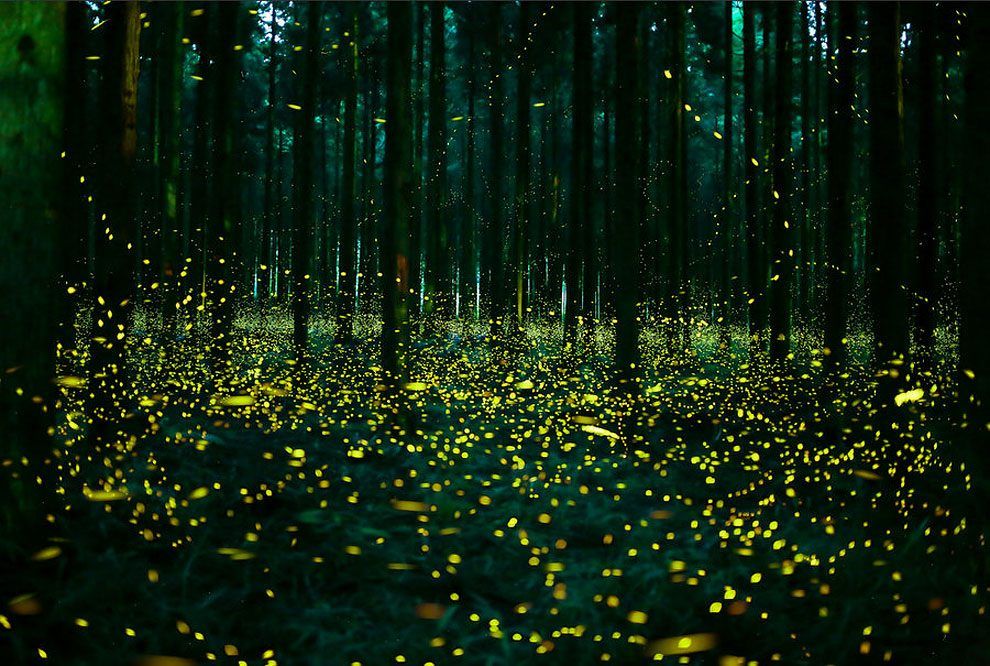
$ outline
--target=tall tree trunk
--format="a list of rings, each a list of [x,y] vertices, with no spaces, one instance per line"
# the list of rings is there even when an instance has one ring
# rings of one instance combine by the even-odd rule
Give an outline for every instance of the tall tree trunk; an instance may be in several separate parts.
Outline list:
[[[475,192],[476,126],[475,112],[477,59],[474,32],[466,29],[468,44],[468,61],[466,150],[464,170],[464,195],[466,207],[466,216],[467,238],[466,247],[461,251],[466,253],[461,276],[462,289],[461,293],[466,297],[470,295],[474,320],[479,318],[477,284],[479,253],[479,240],[478,217]],[[476,13],[474,5],[468,5],[467,10],[473,20]]]
[[[270,34],[268,56],[268,84],[266,118],[265,171],[264,204],[260,245],[259,276],[258,292],[262,304],[266,303],[271,293],[274,269],[273,262],[273,236],[275,208],[278,202],[275,184],[275,138],[276,126],[275,115],[277,90],[276,86],[278,66],[277,47],[278,22],[276,16],[274,1],[271,9]]]
[[[383,311],[382,364],[387,380],[398,384],[405,380],[407,369],[404,358],[409,346],[408,305],[409,291],[409,276],[408,253],[409,225],[413,203],[412,152],[412,124],[410,98],[410,76],[412,56],[411,25],[411,6],[407,3],[389,3],[387,7],[388,24],[386,74],[386,138],[384,172],[383,230],[381,248],[381,264],[383,268]]]
[[[670,333],[684,346],[688,345],[689,297],[690,283],[687,269],[688,255],[687,222],[687,150],[684,121],[686,85],[684,5],[679,2],[668,4],[671,14],[671,52],[672,92],[670,99],[671,122],[670,139],[672,153],[670,191],[671,210],[668,234],[670,240],[671,266],[669,302]],[[616,121],[618,126],[618,108]]]
[[[744,61],[743,76],[744,98],[744,195],[747,256],[747,282],[750,346],[752,352],[760,349],[762,301],[766,298],[765,272],[762,262],[762,250],[763,236],[759,206],[759,173],[757,96],[755,80],[757,65],[755,38],[755,19],[756,9],[753,3],[743,3],[743,23]]]
[[[569,345],[576,342],[581,308],[581,293],[582,269],[589,261],[588,253],[591,248],[585,246],[590,217],[586,203],[589,197],[585,194],[590,184],[586,180],[588,173],[587,163],[591,159],[589,141],[589,129],[592,125],[591,86],[592,64],[592,6],[587,3],[573,3],[572,8],[574,15],[573,91],[573,113],[572,126],[570,207],[565,284],[567,297],[564,323],[565,339]],[[639,81],[633,80],[633,87],[637,85]],[[585,285],[586,292],[591,285]]]
[[[824,345],[827,357],[835,367],[843,364],[846,357],[846,331],[852,267],[852,228],[850,192],[850,181],[852,169],[852,141],[854,85],[852,32],[856,21],[855,6],[851,3],[838,3],[829,7],[829,12],[838,11],[837,30],[830,34],[829,43],[837,45],[838,51],[834,72],[834,82],[829,88],[827,125],[828,139],[826,162],[828,197],[825,268],[824,329]]]
[[[110,430],[124,409],[116,397],[125,381],[125,350],[134,300],[136,265],[131,251],[135,235],[133,209],[136,144],[136,114],[140,28],[140,6],[135,3],[112,3],[107,6],[107,23],[105,27],[106,53],[103,59],[104,69],[100,93],[101,125],[98,154],[102,171],[98,181],[99,201],[103,202],[106,218],[97,223],[96,238],[94,296],[90,378],[93,414],[92,442],[105,442],[111,435]]]
[[[341,220],[339,258],[340,270],[340,286],[338,290],[336,326],[335,336],[338,343],[350,343],[353,339],[354,292],[355,278],[355,245],[356,225],[354,199],[356,195],[355,180],[356,143],[355,139],[358,62],[358,5],[352,4],[349,8],[352,27],[350,43],[346,45],[345,73],[346,77],[345,90],[344,133],[342,157],[343,167],[341,201]]]
[[[299,75],[296,79],[296,97],[301,108],[297,112],[293,145],[294,151],[293,184],[294,234],[292,268],[293,282],[293,333],[294,351],[297,361],[303,361],[308,355],[308,327],[310,312],[310,272],[312,261],[312,245],[314,229],[313,181],[314,161],[314,130],[317,98],[316,91],[318,76],[318,56],[320,48],[320,26],[322,11],[322,2],[311,2],[306,5],[305,20],[306,32],[303,50],[300,54],[298,66]]]
[[[987,259],[990,255],[990,230],[986,227],[990,215],[986,187],[990,179],[987,157],[990,153],[990,134],[986,130],[987,111],[990,107],[990,52],[986,49],[990,36],[990,8],[983,4],[973,3],[967,6],[969,28],[964,88],[964,114],[966,145],[964,156],[964,199],[960,251],[960,362],[963,370],[973,374],[975,381],[971,387],[980,404],[975,406],[974,431],[985,434],[990,402],[990,348],[987,344],[986,333],[990,324],[990,301],[987,297]],[[979,451],[979,455],[985,467],[985,452]],[[984,442],[976,436],[974,442]]]
[[[0,459],[17,460],[26,455],[32,462],[46,455],[47,425],[53,422],[56,349],[54,343],[66,288],[60,281],[60,255],[67,256],[70,249],[78,253],[79,245],[59,228],[61,169],[69,166],[57,158],[62,139],[67,46],[78,45],[79,35],[66,35],[65,5],[52,3],[12,3],[0,5],[0,75],[5,91],[0,97],[0,223],[0,243],[5,255],[0,270],[0,291],[4,296],[5,317],[0,332],[0,366],[7,372],[0,380]],[[23,538],[40,524],[33,474],[17,465],[4,469],[4,483],[0,483],[0,536]],[[67,56],[82,59],[84,53],[71,51]],[[84,26],[73,21],[67,27],[81,30]],[[42,398],[37,405],[32,398]]]
[[[937,231],[941,193],[938,186],[940,177],[936,149],[940,142],[937,123],[936,46],[938,11],[932,2],[921,5],[922,17],[917,25],[920,41],[918,89],[919,93],[918,142],[918,277],[917,290],[918,302],[917,319],[918,345],[927,361],[931,361],[934,352],[935,306],[938,297],[937,282]]]
[[[234,49],[237,36],[239,1],[216,4],[211,9],[215,12],[216,22],[209,38],[215,39],[214,58],[209,85],[216,86],[212,101],[211,118],[214,190],[210,199],[209,225],[206,230],[207,249],[206,282],[211,297],[210,320],[210,335],[215,369],[221,369],[226,361],[231,336],[236,292],[236,277],[240,274],[234,264],[239,261],[234,249],[240,237],[239,220],[236,213],[239,190],[236,176],[237,164],[234,154],[236,123],[239,106],[235,101],[235,82],[237,78],[239,59]]]
[[[430,54],[428,152],[429,172],[427,176],[427,188],[428,240],[431,250],[428,255],[427,274],[430,278],[427,293],[434,316],[443,321],[452,313],[451,302],[449,213],[447,209],[447,151],[446,112],[445,23],[444,18],[445,6],[442,1],[430,2]]]
[[[496,336],[501,331],[504,303],[503,297],[504,263],[504,240],[502,200],[503,144],[501,45],[501,3],[491,3],[489,7],[490,15],[490,63],[489,144],[491,207],[485,244],[489,282],[491,333]]]
[[[869,49],[870,159],[871,224],[868,230],[869,268],[867,272],[875,339],[875,359],[879,365],[907,354],[909,322],[904,284],[904,240],[908,232],[905,221],[904,196],[903,107],[901,74],[899,5],[895,3],[872,3],[868,5],[870,42]],[[889,367],[888,376],[892,377],[897,369]]]
[[[180,198],[182,105],[182,74],[183,56],[179,43],[184,23],[184,3],[163,3],[157,7],[162,13],[163,24],[161,28],[162,48],[160,108],[161,159],[160,200],[162,208],[160,219],[163,226],[161,233],[163,308],[163,332],[170,337],[174,332],[179,297],[178,284],[178,275],[181,270],[180,243],[180,225],[181,203]]]
[[[798,296],[797,311],[801,325],[807,326],[810,319],[810,312],[813,258],[815,245],[812,227],[811,180],[812,141],[811,130],[811,65],[809,57],[809,44],[810,40],[808,6],[803,1],[797,6],[800,13],[801,61],[801,121],[800,166],[800,192],[798,200],[798,214],[793,222],[798,225],[798,247],[795,253],[799,260],[797,264],[798,278]]]
[[[640,296],[639,251],[638,191],[641,186],[641,175],[638,162],[639,104],[637,87],[639,82],[640,48],[637,21],[640,7],[638,3],[629,2],[616,5],[616,113],[615,117],[616,145],[616,218],[626,227],[618,231],[613,242],[616,261],[625,263],[628,268],[617,272],[616,325],[616,344],[615,359],[617,375],[630,391],[635,391],[637,384],[639,358],[638,341],[639,333],[637,302]]]
[[[425,29],[427,8],[423,2],[416,2],[413,11],[416,27],[416,53],[414,71],[415,83],[413,91],[413,149],[415,192],[410,234],[410,284],[415,293],[411,306],[413,312],[419,312],[423,291],[423,275],[422,268],[425,249],[423,239],[423,229],[425,198],[423,152],[424,106],[425,95],[423,89],[423,83],[425,76]]]
[[[530,129],[531,65],[528,50],[524,50],[529,27],[529,3],[520,3],[518,33],[521,55],[517,69],[516,114],[516,160],[515,197],[513,235],[513,250],[511,254],[511,266],[513,273],[512,295],[514,296],[512,306],[515,316],[515,327],[521,327],[527,305],[527,289],[526,278],[527,274],[528,252],[527,242],[530,218],[530,176],[531,144]]]
[[[733,158],[733,105],[732,101],[734,77],[733,36],[732,28],[733,10],[732,1],[725,1],[724,6],[723,33],[725,62],[723,88],[723,155],[723,220],[719,249],[720,263],[720,289],[721,293],[716,301],[719,305],[717,313],[722,320],[720,330],[723,345],[728,346],[731,341],[729,337],[732,309],[734,305],[732,276],[736,262],[735,242],[738,225],[736,210],[736,185]]]
[[[791,219],[791,126],[792,29],[794,5],[790,2],[776,3],[776,103],[774,113],[774,133],[772,155],[773,188],[771,240],[772,274],[770,284],[770,353],[773,360],[781,361],[789,354],[791,333],[791,290],[794,266],[794,231]]]

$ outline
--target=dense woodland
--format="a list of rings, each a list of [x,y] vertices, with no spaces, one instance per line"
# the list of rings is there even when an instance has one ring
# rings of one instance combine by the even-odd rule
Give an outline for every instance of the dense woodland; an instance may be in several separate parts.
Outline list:
[[[0,563],[0,650],[19,662],[187,665],[203,659],[225,663],[584,663],[675,658],[703,663],[937,663],[986,650],[988,434],[990,430],[989,226],[990,7],[977,2],[198,2],[108,2],[0,4],[0,366],[0,423],[9,435],[0,446]],[[269,624],[243,615],[246,602],[271,605]],[[661,536],[643,533],[649,521],[667,521]],[[325,573],[290,574],[288,566],[329,568]],[[529,555],[506,554],[508,533]],[[821,602],[804,615],[806,593]]]

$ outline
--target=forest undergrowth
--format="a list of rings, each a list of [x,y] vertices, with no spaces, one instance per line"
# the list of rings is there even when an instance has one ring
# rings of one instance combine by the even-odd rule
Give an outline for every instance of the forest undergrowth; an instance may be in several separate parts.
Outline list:
[[[402,390],[388,390],[376,365],[376,320],[360,320],[355,345],[333,345],[330,331],[313,328],[312,359],[295,363],[286,313],[255,314],[240,325],[225,368],[217,372],[203,338],[165,340],[150,321],[136,324],[115,435],[95,444],[88,439],[86,353],[64,352],[58,382],[61,401],[50,455],[18,461],[2,472],[38,486],[45,499],[37,537],[2,544],[0,662],[164,666],[195,664],[332,664],[713,663],[971,663],[988,649],[983,511],[957,448],[965,413],[952,377],[918,373],[894,395],[882,394],[865,364],[830,372],[820,354],[799,353],[786,368],[747,355],[737,336],[729,349],[713,328],[693,331],[690,351],[672,351],[664,328],[646,327],[642,337],[642,390],[631,396],[612,381],[610,339],[604,328],[565,353],[556,322],[534,323],[510,343],[491,341],[485,324],[459,323],[413,345]]]

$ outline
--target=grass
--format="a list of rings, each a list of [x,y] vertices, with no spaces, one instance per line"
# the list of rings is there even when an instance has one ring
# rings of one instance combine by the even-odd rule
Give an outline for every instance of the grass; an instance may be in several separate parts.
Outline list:
[[[166,341],[140,331],[131,353],[132,378],[120,394],[119,436],[95,446],[87,441],[85,354],[65,354],[59,422],[51,453],[3,471],[37,477],[46,496],[45,542],[8,540],[0,585],[6,600],[0,621],[0,663],[189,665],[194,664],[329,664],[714,663],[972,663],[987,651],[985,552],[979,494],[963,462],[962,406],[951,379],[921,374],[908,384],[924,391],[899,405],[876,397],[876,379],[861,365],[828,375],[814,354],[800,353],[787,370],[719,348],[713,334],[700,330],[691,351],[667,352],[662,329],[644,332],[643,394],[632,399],[614,389],[608,364],[610,340],[601,332],[580,355],[560,353],[560,332],[553,323],[535,324],[513,349],[487,341],[480,326],[461,324],[452,338],[415,344],[410,383],[399,395],[383,389],[369,334],[353,347],[334,347],[323,330],[314,331],[316,353],[305,367],[291,363],[284,316],[245,321],[229,367],[213,374],[201,340]]]

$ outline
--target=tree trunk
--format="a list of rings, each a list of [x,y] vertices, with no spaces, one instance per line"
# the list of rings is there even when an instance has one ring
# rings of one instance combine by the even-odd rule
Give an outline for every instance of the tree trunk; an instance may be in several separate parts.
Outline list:
[[[4,89],[0,99],[0,203],[0,245],[5,253],[0,270],[0,293],[4,294],[5,317],[0,332],[0,367],[7,371],[0,381],[0,460],[17,460],[26,455],[33,463],[48,453],[46,429],[54,420],[55,338],[67,288],[60,281],[60,248],[69,243],[77,253],[79,246],[59,229],[61,169],[69,166],[58,159],[63,133],[63,92],[66,81],[66,45],[72,46],[77,35],[66,40],[65,5],[52,3],[13,3],[0,5],[0,80]],[[33,475],[16,464],[4,470],[5,481],[0,484],[0,535],[22,538],[39,524]],[[84,58],[83,52],[69,52],[69,58]],[[31,398],[42,398],[37,405]]]
[[[311,2],[306,5],[305,20],[306,32],[303,50],[300,54],[296,82],[296,98],[301,109],[297,111],[293,145],[294,151],[293,185],[294,203],[294,235],[292,268],[293,282],[293,339],[295,356],[298,363],[308,356],[308,327],[310,312],[310,276],[314,227],[313,183],[314,159],[314,132],[317,97],[316,92],[318,77],[318,58],[320,47],[320,23],[322,8],[322,2]]]
[[[687,224],[687,151],[684,120],[686,67],[685,62],[684,5],[679,2],[668,4],[671,15],[671,60],[672,86],[670,98],[670,140],[672,152],[670,190],[671,212],[668,233],[670,240],[671,268],[668,309],[670,335],[683,346],[688,345],[689,297],[689,280],[686,268],[688,259]],[[618,108],[616,122],[618,129]]]
[[[990,348],[987,344],[986,333],[990,324],[990,301],[987,297],[987,259],[990,255],[990,231],[987,227],[990,211],[986,189],[990,176],[987,159],[990,154],[990,134],[986,130],[987,111],[990,107],[990,52],[986,49],[990,36],[990,8],[983,4],[973,3],[967,6],[969,29],[964,88],[965,93],[964,114],[966,145],[964,156],[964,201],[960,253],[960,362],[963,370],[973,374],[975,381],[970,386],[977,399],[973,429],[985,435],[988,418],[988,390],[990,386]],[[985,452],[980,451],[979,455],[985,466]]]
[[[871,224],[868,231],[869,268],[867,272],[875,339],[875,359],[878,364],[884,364],[907,354],[909,322],[904,284],[904,261],[905,239],[908,233],[905,217],[904,198],[903,107],[901,75],[899,7],[897,3],[872,3],[868,5],[870,42],[869,48],[870,160]],[[897,368],[889,367],[888,376],[893,378]]]
[[[917,25],[920,41],[918,89],[919,93],[918,132],[918,224],[917,343],[926,361],[931,361],[934,353],[935,307],[938,298],[937,281],[937,235],[939,208],[941,193],[938,187],[940,177],[935,149],[940,142],[936,117],[937,110],[936,59],[936,36],[938,11],[933,3],[921,4],[922,18]]]
[[[356,195],[355,186],[355,172],[356,148],[355,143],[358,60],[358,6],[352,3],[349,7],[352,22],[351,41],[346,47],[345,71],[346,75],[343,149],[341,158],[343,163],[339,260],[340,268],[340,286],[338,292],[335,336],[338,343],[350,343],[353,339],[354,292],[355,278],[355,218],[354,199]]]
[[[618,230],[613,242],[616,262],[622,262],[628,268],[617,272],[616,325],[616,343],[615,360],[618,377],[631,392],[636,390],[639,360],[638,341],[639,334],[637,302],[640,296],[639,251],[638,191],[641,186],[641,175],[638,162],[639,104],[638,93],[640,49],[637,21],[640,7],[638,3],[628,2],[616,5],[616,109],[615,120],[616,142],[616,218],[625,228]]]
[[[404,357],[409,345],[408,309],[409,283],[408,249],[409,225],[413,203],[412,152],[412,124],[410,98],[410,76],[412,56],[411,25],[411,5],[396,2],[387,4],[388,24],[386,74],[386,139],[384,169],[383,226],[381,249],[381,264],[383,268],[383,310],[382,365],[387,380],[399,385],[405,381],[407,369]]]
[[[489,108],[489,144],[491,207],[485,245],[489,278],[489,299],[491,327],[491,335],[497,335],[501,329],[504,305],[503,296],[504,265],[503,258],[504,239],[502,202],[503,142],[501,49],[501,6],[498,2],[489,4],[491,45],[490,50],[490,84],[491,92]]]
[[[444,18],[445,6],[442,1],[430,2],[430,65],[429,88],[429,122],[427,144],[429,171],[427,175],[427,238],[430,248],[426,270],[429,277],[426,297],[430,299],[429,310],[439,320],[445,320],[451,314],[450,300],[451,296],[449,215],[446,203],[447,191],[446,112],[445,23]]]
[[[276,128],[275,119],[276,97],[277,90],[276,85],[278,67],[277,50],[278,23],[273,2],[268,57],[268,84],[266,118],[265,177],[264,198],[264,206],[260,246],[259,275],[258,289],[260,301],[265,305],[271,293],[274,269],[272,251],[275,208],[277,204],[277,196],[275,186],[275,136]]]
[[[852,267],[852,229],[850,193],[850,181],[852,169],[852,142],[854,81],[852,33],[856,18],[854,5],[850,3],[839,3],[829,7],[829,12],[838,11],[837,31],[833,31],[829,41],[839,46],[833,84],[829,87],[827,124],[828,140],[826,160],[828,199],[825,266],[824,331],[824,345],[826,356],[837,367],[844,363],[846,356],[846,331]]]
[[[108,19],[105,29],[106,51],[100,96],[101,122],[98,156],[101,169],[97,184],[99,197],[107,217],[97,223],[96,238],[93,320],[90,375],[93,415],[92,442],[106,442],[123,408],[115,399],[125,381],[125,349],[134,299],[136,266],[131,250],[135,235],[133,199],[136,145],[136,108],[139,58],[140,6],[135,3],[112,3],[107,7]]]
[[[791,219],[791,114],[792,38],[792,27],[794,6],[790,1],[776,3],[776,102],[774,112],[774,133],[772,155],[773,188],[771,242],[770,321],[770,353],[773,360],[782,361],[790,352],[791,323],[791,290],[794,266],[794,231]]]
[[[750,344],[751,351],[757,351],[760,347],[762,302],[766,296],[765,272],[762,262],[762,249],[763,237],[759,204],[758,127],[757,102],[755,79],[757,64],[755,41],[755,19],[756,9],[753,3],[743,3],[743,16],[744,67],[743,72],[744,102],[744,195],[747,256],[747,284]]]
[[[516,162],[515,195],[513,234],[513,248],[511,266],[514,274],[513,295],[513,306],[516,327],[521,327],[527,305],[527,275],[528,253],[527,240],[529,231],[530,211],[530,176],[531,144],[530,129],[531,65],[528,51],[523,51],[517,68],[516,115]],[[518,34],[519,44],[525,45],[529,27],[529,4],[524,2],[520,4]]]

